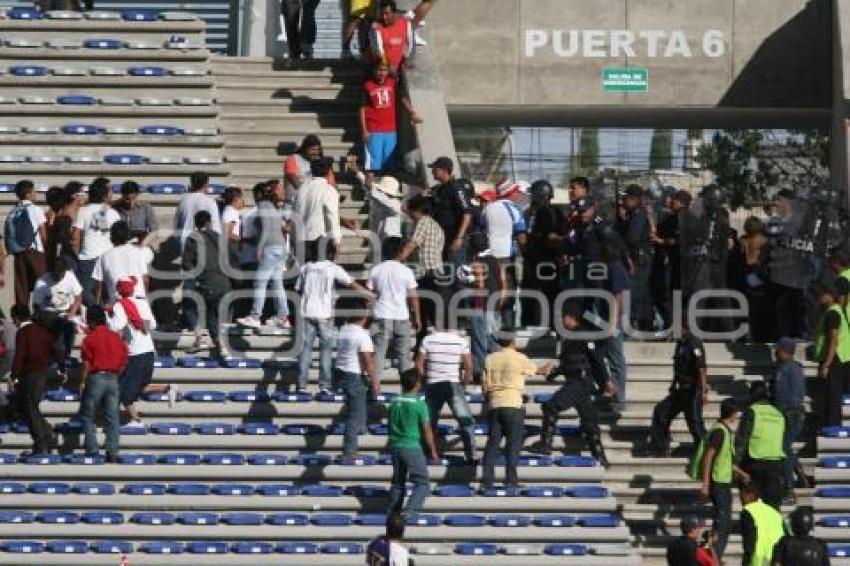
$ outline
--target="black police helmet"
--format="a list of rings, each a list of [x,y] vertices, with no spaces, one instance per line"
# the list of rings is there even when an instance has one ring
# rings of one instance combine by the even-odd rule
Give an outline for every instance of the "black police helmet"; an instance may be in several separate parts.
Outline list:
[[[544,179],[533,181],[529,188],[529,193],[534,204],[546,204],[554,198],[554,191],[553,187],[549,181]]]
[[[795,536],[805,536],[809,534],[813,528],[814,522],[812,507],[808,506],[799,506],[790,515],[791,530]]]

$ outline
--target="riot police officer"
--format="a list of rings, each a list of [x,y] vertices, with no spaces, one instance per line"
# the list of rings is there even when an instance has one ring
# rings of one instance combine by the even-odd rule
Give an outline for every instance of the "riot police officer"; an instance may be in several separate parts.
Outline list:
[[[778,192],[774,199],[775,215],[767,222],[766,233],[768,237],[767,264],[770,284],[769,289],[771,302],[775,307],[776,318],[774,327],[779,336],[801,337],[804,333],[802,320],[804,315],[803,291],[807,275],[809,251],[813,251],[813,242],[805,240],[803,232],[804,208],[790,189],[783,189]]]
[[[595,275],[594,267],[604,263],[603,250],[608,246],[614,246],[622,251],[625,264],[630,265],[630,260],[625,252],[625,247],[617,231],[605,220],[598,213],[596,201],[589,196],[578,200],[572,206],[572,214],[577,216],[579,223],[571,228],[565,237],[565,253],[568,257],[568,272],[570,279],[574,284],[569,287],[599,288],[602,279]]]
[[[564,376],[565,382],[543,406],[543,420],[540,440],[528,449],[533,452],[543,454],[551,454],[555,429],[560,413],[574,407],[578,412],[581,430],[591,454],[605,467],[609,465],[601,440],[598,411],[594,403],[594,397],[598,387],[607,397],[616,394],[616,387],[610,379],[601,350],[593,340],[587,340],[576,337],[576,333],[598,330],[581,322],[584,310],[579,304],[567,304],[564,316],[564,326],[568,332],[561,344],[561,351],[559,365],[549,373],[546,379],[551,383],[560,375]]]
[[[829,566],[830,562],[826,543],[810,535],[814,522],[812,508],[807,506],[802,506],[795,509],[790,515],[791,535],[785,535],[774,547],[771,564],[775,566]]]
[[[651,243],[652,227],[642,201],[644,192],[638,184],[628,185],[622,195],[622,213],[618,217],[618,231],[625,244],[631,265],[632,278],[631,301],[631,309],[630,316],[636,328],[643,331],[651,331],[653,324],[653,312],[649,286],[650,282],[652,263],[652,247]]]
[[[654,409],[650,434],[650,452],[666,456],[669,450],[671,421],[679,414],[684,411],[688,428],[696,447],[705,434],[702,410],[708,391],[706,358],[703,343],[688,330],[687,323],[683,323],[682,336],[676,343],[674,357],[674,378],[668,394]]]
[[[812,243],[811,250],[808,254],[806,277],[804,277],[803,301],[805,306],[802,320],[804,337],[813,337],[818,320],[818,283],[822,282],[827,269],[827,258],[831,250],[843,243],[844,239],[843,228],[839,213],[838,192],[827,187],[817,186],[810,190],[807,200],[808,206],[803,222],[803,239]]]
[[[555,257],[557,250],[557,238],[562,233],[564,225],[564,217],[560,210],[551,204],[554,194],[553,186],[547,180],[537,180],[529,186],[530,205],[525,214],[528,233],[527,243],[523,251],[523,262],[522,289],[541,291],[545,296],[549,305],[553,305],[560,288],[560,272]],[[532,299],[525,299],[522,306],[523,325],[550,325],[552,320],[542,320],[538,302]]]

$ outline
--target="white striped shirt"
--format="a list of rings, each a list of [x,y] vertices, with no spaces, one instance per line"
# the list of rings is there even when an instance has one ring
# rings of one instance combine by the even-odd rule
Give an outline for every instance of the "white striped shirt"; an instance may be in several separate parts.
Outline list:
[[[462,356],[470,353],[470,348],[467,340],[454,332],[438,331],[427,336],[423,339],[420,349],[425,358],[427,383],[450,382],[460,382],[460,373],[462,362]]]

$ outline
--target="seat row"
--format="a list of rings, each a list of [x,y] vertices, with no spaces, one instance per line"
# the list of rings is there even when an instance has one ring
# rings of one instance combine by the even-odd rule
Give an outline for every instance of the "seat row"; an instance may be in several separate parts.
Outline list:
[[[156,183],[141,186],[139,190],[152,194],[185,194],[188,190],[188,186],[180,183]],[[224,193],[226,185],[218,183],[208,185],[208,194],[217,195]],[[4,182],[0,182],[0,194],[5,193],[14,193],[15,189],[15,183]],[[68,397],[68,391],[63,394],[58,394],[56,398],[50,400],[61,401],[71,401],[79,398]],[[36,185],[36,192],[46,192],[50,186],[44,184]],[[121,183],[113,184],[113,190],[116,194],[120,193]]]
[[[65,135],[83,136],[104,135],[114,136],[119,135],[123,136],[130,135],[150,135],[171,137],[180,136],[197,136],[204,137],[215,136],[219,134],[218,128],[187,128],[170,125],[160,125],[154,124],[137,127],[103,126],[88,124],[73,123],[60,126],[0,126],[0,135],[8,134]]]
[[[128,40],[113,38],[92,38],[81,40],[62,38],[63,39],[45,40],[33,39],[29,37],[13,37],[2,42],[7,48],[19,49],[34,49],[47,47],[60,50],[81,49],[114,51],[121,50],[139,50],[143,51],[164,49],[168,50],[193,51],[204,49],[205,45],[192,41],[186,37],[174,35],[164,42],[158,42],[139,40]]]
[[[349,496],[360,498],[375,498],[388,496],[388,489],[382,486],[366,485],[340,486],[328,484],[295,485],[291,484],[219,484],[185,483],[170,484],[158,483],[128,483],[119,489],[122,494],[134,496],[162,496],[167,495],[201,497],[214,495],[233,496],[295,497],[300,496],[327,498]],[[574,485],[558,486],[538,485],[523,487],[489,488],[477,490],[467,485],[448,484],[434,487],[432,491],[433,496],[454,498],[487,497],[515,497],[557,499],[604,499],[610,496],[608,489],[599,485]],[[42,495],[115,495],[119,491],[113,483],[86,482],[73,484],[62,482],[42,481],[29,483],[0,481],[0,495],[21,495],[27,493]]]
[[[54,98],[50,97],[35,95],[20,96],[16,98],[8,97],[0,97],[0,104],[45,105],[57,104],[68,106],[91,106],[95,105],[108,106],[139,106],[143,107],[174,106],[184,107],[193,106],[215,106],[215,100],[211,99],[192,97],[169,98],[143,97],[136,98],[112,96],[108,97],[99,97],[82,94],[73,94],[71,95],[62,95]]]
[[[2,154],[0,158],[0,163],[101,163],[111,165],[217,165],[224,163],[224,158],[220,156],[145,156],[134,154],[108,154],[102,157],[88,155],[22,155]]]
[[[166,21],[176,22],[183,21],[195,21],[199,19],[193,14],[188,12],[172,11],[159,12],[154,10],[124,10],[119,12],[109,11],[97,11],[81,12],[60,10],[42,11],[30,8],[19,8],[11,8],[4,13],[6,17],[13,20],[72,20],[109,21],[145,22]]]
[[[179,77],[204,76],[208,75],[208,69],[198,68],[181,67],[171,69],[158,66],[133,66],[125,68],[100,66],[91,68],[71,67],[59,67],[53,68],[40,65],[14,65],[5,70],[8,74],[17,77],[37,77],[58,76],[62,77],[73,76],[121,76],[144,77],[161,77],[172,76]]]

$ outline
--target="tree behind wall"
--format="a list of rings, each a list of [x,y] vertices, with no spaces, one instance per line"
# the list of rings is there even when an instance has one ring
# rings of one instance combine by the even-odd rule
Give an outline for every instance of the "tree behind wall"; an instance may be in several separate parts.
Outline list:
[[[650,170],[668,170],[672,169],[672,131],[668,129],[656,129],[653,133],[651,141],[649,164]]]
[[[572,176],[581,175],[588,175],[598,173],[600,165],[600,153],[599,130],[595,128],[582,128],[580,132],[579,141],[579,150],[577,155],[573,159]]]

